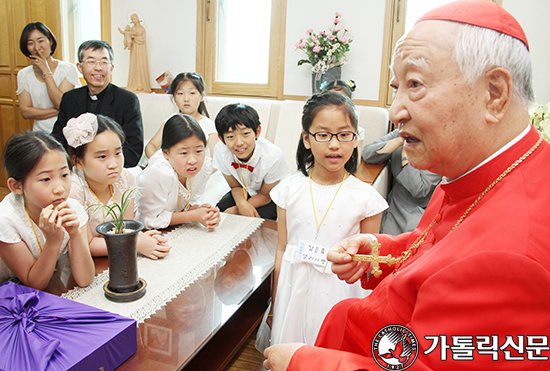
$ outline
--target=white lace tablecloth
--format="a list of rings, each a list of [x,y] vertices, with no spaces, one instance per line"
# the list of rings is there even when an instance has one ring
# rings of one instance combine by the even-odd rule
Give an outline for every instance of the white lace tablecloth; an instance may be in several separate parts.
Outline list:
[[[90,285],[83,288],[77,287],[62,295],[66,298],[98,308],[112,312],[134,319],[140,324],[148,318],[188,286],[220,261],[259,227],[264,220],[258,218],[254,218],[222,213],[222,222],[213,232],[209,232],[201,225],[197,223],[183,224],[165,235],[172,247],[169,256],[155,261],[144,257],[138,257],[138,275],[147,282],[146,294],[141,298],[133,302],[125,303],[112,302],[105,297],[103,287],[109,278],[109,271],[107,270],[98,275]]]

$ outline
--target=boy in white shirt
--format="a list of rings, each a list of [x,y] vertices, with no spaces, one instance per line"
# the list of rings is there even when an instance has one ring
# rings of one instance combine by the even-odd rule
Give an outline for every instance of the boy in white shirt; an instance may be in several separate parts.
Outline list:
[[[269,195],[270,190],[281,180],[290,174],[290,170],[283,153],[279,148],[266,139],[260,137],[261,127],[258,114],[255,109],[245,104],[235,103],[223,107],[216,117],[215,122],[218,135],[221,141],[215,146],[213,165],[222,172],[231,189],[219,202],[217,206],[220,210],[230,213],[276,220],[277,216],[276,207]]]

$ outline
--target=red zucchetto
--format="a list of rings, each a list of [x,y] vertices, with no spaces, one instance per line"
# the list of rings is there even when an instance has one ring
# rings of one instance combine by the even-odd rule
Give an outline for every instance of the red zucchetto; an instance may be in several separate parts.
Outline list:
[[[429,11],[418,20],[416,23],[427,20],[443,20],[469,24],[494,30],[511,36],[523,42],[529,50],[529,45],[525,33],[520,25],[514,17],[499,5],[493,2],[485,0],[463,0],[450,3]]]

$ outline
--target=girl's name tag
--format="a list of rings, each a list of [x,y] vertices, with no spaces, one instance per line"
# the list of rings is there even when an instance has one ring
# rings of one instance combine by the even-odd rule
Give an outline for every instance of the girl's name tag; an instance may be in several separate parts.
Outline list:
[[[301,240],[298,251],[297,258],[305,262],[321,266],[326,266],[327,262],[327,256],[329,249],[328,247],[313,243]]]

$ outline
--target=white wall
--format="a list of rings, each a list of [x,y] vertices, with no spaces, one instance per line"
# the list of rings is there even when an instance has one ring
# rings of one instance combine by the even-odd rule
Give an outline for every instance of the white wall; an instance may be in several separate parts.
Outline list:
[[[308,96],[311,92],[311,73],[308,64],[299,67],[295,64],[305,54],[294,47],[296,41],[305,36],[306,29],[312,28],[316,31],[327,30],[331,24],[336,10],[342,14],[342,25],[349,29],[354,39],[348,56],[351,61],[342,68],[342,79],[354,79],[358,85],[354,98],[369,100],[378,100],[385,10],[385,0],[350,0],[338,3],[331,0],[287,0],[284,95]],[[118,32],[117,27],[124,28],[132,11],[136,11],[142,16],[147,33],[151,87],[159,87],[154,79],[164,71],[169,70],[174,74],[195,69],[196,55],[196,0],[161,1],[141,0],[113,0],[111,4],[111,15],[112,43],[115,53],[115,68],[112,81],[119,86],[127,86],[129,51],[123,50],[122,35]],[[550,33],[550,24],[547,20],[547,16],[550,12],[550,0],[503,0],[503,7],[516,17],[525,30],[530,44],[533,63],[535,97],[538,102],[543,103],[550,101],[550,49],[547,37]]]
[[[287,15],[284,94],[306,96],[311,94],[311,70],[309,64],[298,67],[297,61],[305,57],[305,52],[295,49],[295,43],[306,36],[306,30],[312,28],[316,33],[323,30],[327,31],[332,24],[336,12],[342,13],[341,24],[351,32],[347,36],[353,36],[354,40],[350,46],[350,51],[347,55],[349,61],[342,69],[342,80],[352,79],[358,84],[353,98],[371,100],[378,100],[379,91],[385,9],[385,0],[352,0],[336,2],[332,0],[287,0]]]
[[[136,11],[140,15],[147,33],[147,40],[148,56],[151,84],[151,88],[161,88],[154,79],[168,69],[174,76],[179,72],[195,70],[196,58],[196,0],[161,1],[141,0],[111,0],[111,42],[115,56],[115,68],[113,74],[113,83],[120,86],[126,86],[128,78],[129,56],[129,50],[123,50],[123,35],[119,33],[118,26],[122,29],[129,23],[130,15]]]
[[[547,18],[550,13],[550,1],[546,0],[503,0],[503,7],[515,17],[521,25],[525,32],[530,46],[533,72],[533,84],[535,96],[535,100],[540,103],[548,103],[550,100],[550,44],[548,36],[550,35],[550,23]]]

